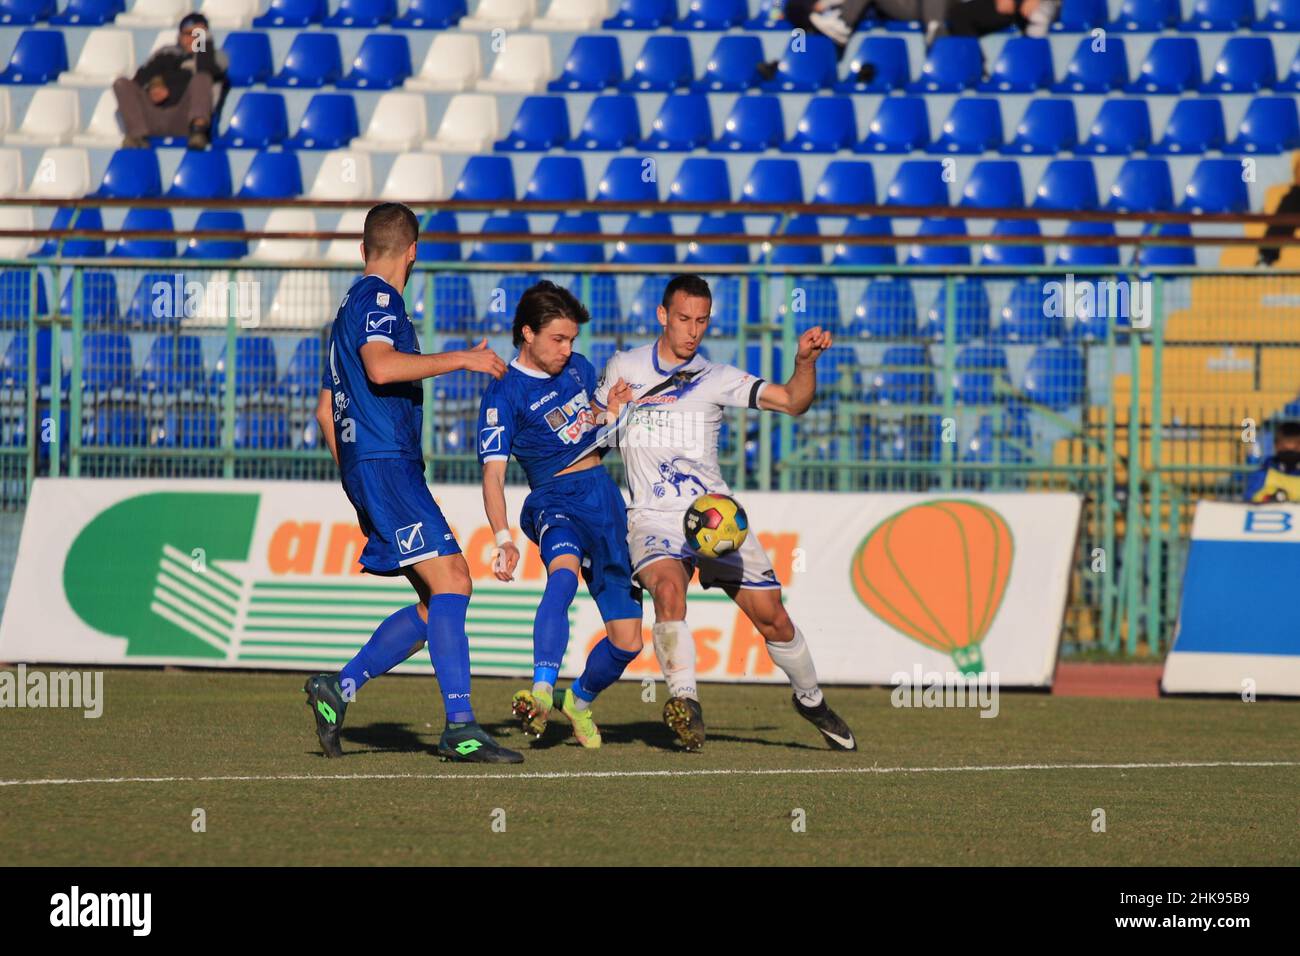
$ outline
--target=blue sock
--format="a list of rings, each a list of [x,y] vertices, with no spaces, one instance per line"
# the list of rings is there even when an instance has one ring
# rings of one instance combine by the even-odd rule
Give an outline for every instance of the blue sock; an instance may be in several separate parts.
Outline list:
[[[570,636],[568,612],[577,590],[578,582],[577,576],[570,570],[561,568],[549,575],[543,597],[537,609],[533,632],[534,654],[534,684],[545,683],[555,685]]]
[[[475,721],[470,702],[470,661],[465,622],[469,601],[469,596],[452,593],[432,594],[428,608],[427,641],[429,653],[438,681],[449,723],[467,723]]]
[[[420,618],[417,605],[412,604],[394,612],[379,625],[369,640],[339,673],[338,678],[346,699],[352,700],[357,692],[368,680],[386,673],[409,656],[412,646],[426,640],[426,625]]]
[[[573,685],[573,691],[579,697],[589,702],[595,699],[597,695],[620,678],[627,666],[638,656],[639,652],[625,651],[615,647],[606,636],[592,650],[588,656],[585,670]]]

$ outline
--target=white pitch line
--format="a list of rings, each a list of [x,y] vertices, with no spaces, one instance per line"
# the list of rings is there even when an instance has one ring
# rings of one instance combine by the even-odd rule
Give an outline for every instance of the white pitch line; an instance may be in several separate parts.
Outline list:
[[[0,780],[0,787],[106,784],[313,781],[386,780],[482,780],[495,779],[528,780],[669,777],[814,775],[997,772],[1055,770],[1131,770],[1154,769],[1300,767],[1300,761],[1208,761],[1200,762],[1069,764],[967,765],[940,767],[876,767],[757,769],[704,769],[682,770],[513,772],[464,774],[451,773],[246,775],[139,777],[64,779]]]

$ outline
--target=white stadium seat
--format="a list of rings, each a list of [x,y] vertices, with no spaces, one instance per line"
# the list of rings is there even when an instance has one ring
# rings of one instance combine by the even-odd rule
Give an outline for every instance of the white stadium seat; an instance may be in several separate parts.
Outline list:
[[[339,306],[338,300],[331,291],[329,272],[315,270],[297,270],[284,273],[281,277],[266,317],[266,324],[272,327],[320,328],[334,318]]]
[[[389,172],[379,196],[380,200],[413,201],[432,201],[446,198],[441,158],[435,155],[408,152],[397,156]]]
[[[491,150],[493,142],[499,137],[499,121],[496,98],[489,95],[464,93],[453,96],[449,102],[435,137],[424,142],[423,147],[427,151],[475,153]]]
[[[35,229],[35,219],[33,210],[28,207],[0,206],[0,230]],[[27,238],[0,238],[0,258],[15,259],[26,257],[37,248],[37,240],[28,236]]]
[[[471,89],[481,76],[482,68],[479,38],[473,35],[457,33],[440,33],[434,38],[418,75],[407,80],[404,87],[409,90],[458,92]]]
[[[323,256],[324,261],[361,264],[361,254],[359,248],[367,210],[356,209],[345,211],[331,232],[356,233],[355,238],[339,239],[332,240],[327,246]]]
[[[419,147],[428,134],[424,96],[418,93],[386,92],[379,97],[365,133],[351,142],[351,148],[374,152],[402,152]]]
[[[481,91],[500,92],[536,92],[545,90],[552,73],[550,38],[544,35],[511,33],[506,36],[489,75],[478,82],[477,89]]]
[[[373,179],[370,158],[367,153],[345,150],[339,150],[326,153],[308,194],[313,199],[367,199],[373,196]]]
[[[72,198],[85,196],[92,187],[88,154],[86,150],[78,147],[56,147],[45,150],[38,161],[26,194],[31,197],[52,198]]]
[[[495,29],[516,30],[527,28],[536,15],[536,0],[480,0],[473,15],[460,20],[458,25],[461,30],[482,31],[490,31]]]
[[[12,123],[12,111],[9,90],[6,88],[0,88],[0,135],[10,130]]]
[[[178,32],[174,27],[173,29],[163,30],[156,34],[150,49],[149,57],[164,47],[177,44],[178,40]]]
[[[249,255],[250,260],[289,262],[295,261],[310,262],[316,259],[319,251],[317,241],[308,239],[261,239],[255,243]],[[267,232],[314,232],[317,228],[315,213],[306,209],[277,209],[271,211],[263,228]]]
[[[120,147],[124,135],[118,121],[116,96],[110,88],[102,93],[98,101],[84,132],[73,136],[72,141],[75,145],[98,147]]]
[[[262,309],[259,295],[247,296],[242,290],[259,288],[260,279],[252,270],[237,270],[233,274],[228,270],[216,270],[206,274],[202,280],[204,294],[194,314],[183,318],[180,324],[183,329],[198,328],[226,327],[231,310],[244,310],[244,314],[235,315],[242,328],[258,328],[261,324]]]
[[[123,76],[131,77],[136,69],[133,34],[130,30],[99,28],[89,33],[73,71],[62,73],[58,78],[59,85],[86,87],[110,86],[116,78]]]
[[[23,171],[22,155],[19,149],[0,149],[0,197],[13,197],[22,193],[25,181]]]
[[[79,132],[81,124],[78,91],[71,89],[66,89],[55,86],[44,86],[35,91],[22,122],[18,129],[5,135],[4,142],[13,145],[39,145],[56,146],[70,143],[73,136]]]
[[[608,5],[606,0],[552,0],[545,16],[533,22],[532,29],[544,31],[569,32],[580,32],[599,29],[602,23],[608,16]]]
[[[261,5],[260,0],[205,0],[199,9],[207,19],[214,30],[241,29],[248,26],[259,11]]]
[[[179,22],[192,8],[190,0],[136,0],[132,9],[117,16],[114,21],[116,27],[156,27],[167,26],[171,27],[172,42],[177,36]]]

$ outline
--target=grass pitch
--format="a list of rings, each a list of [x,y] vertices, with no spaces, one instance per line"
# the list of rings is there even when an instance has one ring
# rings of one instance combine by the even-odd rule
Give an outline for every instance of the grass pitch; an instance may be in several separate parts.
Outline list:
[[[702,692],[710,738],[702,754],[678,753],[660,719],[665,690],[650,704],[634,681],[611,688],[595,706],[606,744],[594,753],[577,747],[560,718],[536,747],[504,721],[517,681],[476,679],[473,702],[482,721],[507,744],[526,751],[525,765],[502,768],[448,764],[432,755],[442,723],[431,678],[387,677],[369,684],[349,711],[342,760],[322,758],[301,689],[303,675],[108,670],[104,679],[104,714],[96,720],[68,710],[0,710],[0,859],[9,864],[417,865],[546,863],[599,865],[870,864],[1295,865],[1300,857],[1300,702],[1213,700],[1100,700],[1004,692],[996,719],[979,718],[978,711],[894,709],[887,689],[830,689],[828,696],[859,736],[860,753],[833,753],[793,710],[785,687],[709,685]],[[1280,761],[1290,766],[1170,766]],[[193,832],[196,807],[204,811],[207,832]],[[1105,832],[1093,832],[1096,809],[1105,810]]]

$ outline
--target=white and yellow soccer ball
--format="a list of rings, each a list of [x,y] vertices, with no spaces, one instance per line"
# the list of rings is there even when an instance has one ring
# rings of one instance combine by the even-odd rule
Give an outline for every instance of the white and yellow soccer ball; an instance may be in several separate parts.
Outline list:
[[[683,521],[687,547],[696,554],[708,558],[719,558],[736,551],[743,545],[748,533],[748,519],[745,511],[735,499],[722,494],[708,494],[696,497],[685,513]]]

